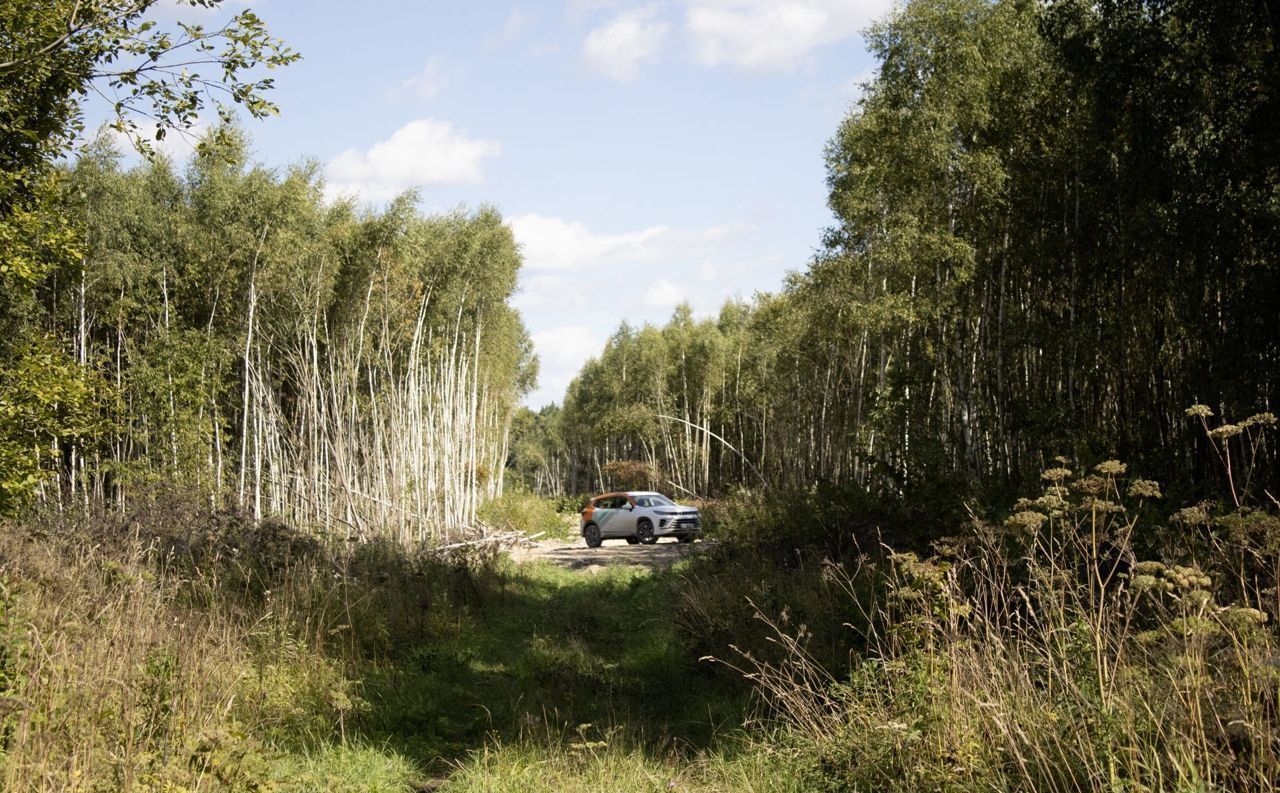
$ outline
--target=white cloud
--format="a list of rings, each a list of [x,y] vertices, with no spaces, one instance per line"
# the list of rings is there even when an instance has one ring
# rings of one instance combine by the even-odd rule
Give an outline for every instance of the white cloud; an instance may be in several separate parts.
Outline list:
[[[581,286],[561,273],[537,273],[525,269],[521,274],[519,290],[510,302],[520,312],[535,312],[543,310],[553,310],[559,314],[565,311],[585,308],[589,306],[588,298],[581,290]]]
[[[434,98],[445,88],[449,81],[449,71],[437,59],[432,57],[420,72],[404,80],[399,87],[401,92],[425,101]]]
[[[687,295],[684,290],[664,278],[660,278],[652,283],[643,299],[645,305],[651,308],[664,309],[670,309],[687,300]]]
[[[531,18],[521,10],[519,6],[514,6],[511,11],[503,27],[488,38],[485,43],[486,47],[491,48],[502,46],[516,39],[529,25]]]
[[[525,266],[531,270],[556,271],[581,270],[609,262],[641,260],[653,256],[655,243],[671,232],[666,226],[653,226],[636,232],[609,234],[593,232],[582,223],[534,214],[527,214],[511,218],[510,224],[524,254]]]
[[[804,64],[814,50],[853,36],[893,7],[893,0],[687,0],[686,30],[691,40],[697,60],[706,65],[728,65],[751,70],[792,70]]]
[[[551,328],[533,333],[531,337],[540,363],[539,383],[536,391],[526,398],[527,404],[538,407],[562,398],[570,382],[588,359],[597,354],[603,349],[605,339],[597,334],[589,324],[571,324]]]
[[[510,218],[509,223],[522,250],[526,270],[533,272],[564,272],[589,270],[611,265],[641,262],[688,262],[696,258],[703,258],[750,234],[754,227],[744,223],[723,223],[700,229],[677,229],[664,225],[655,225],[636,231],[609,233],[595,231],[580,222],[535,214],[526,214]]]
[[[501,145],[494,141],[470,138],[447,122],[430,119],[420,119],[408,123],[385,140],[377,143],[366,151],[348,148],[325,165],[326,191],[330,197],[353,195],[370,202],[386,201],[407,190],[430,185],[480,182],[482,178],[481,166],[484,160],[501,154]]]
[[[182,165],[191,157],[196,147],[210,130],[210,125],[205,120],[197,120],[189,130],[166,129],[164,140],[154,140],[154,127],[139,126],[137,132],[147,140],[153,151],[166,156],[177,165]],[[121,152],[128,156],[137,151],[133,139],[124,133],[112,128],[105,128],[106,133]]]
[[[670,25],[658,17],[659,8],[655,3],[623,12],[610,21],[590,31],[583,44],[583,57],[590,68],[612,79],[623,81],[634,79],[642,65],[656,60],[669,33]]]

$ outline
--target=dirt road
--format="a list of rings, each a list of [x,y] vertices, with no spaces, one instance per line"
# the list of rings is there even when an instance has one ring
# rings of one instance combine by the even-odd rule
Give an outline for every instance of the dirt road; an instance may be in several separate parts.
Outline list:
[[[606,540],[600,548],[587,548],[582,540],[572,541],[549,540],[536,542],[530,547],[515,548],[511,552],[511,557],[518,562],[537,560],[547,561],[567,569],[595,573],[611,566],[627,565],[644,567],[655,570],[668,568],[676,562],[699,550],[707,544],[705,540],[690,544],[683,544],[674,540],[664,539],[653,545],[629,545],[623,540]]]

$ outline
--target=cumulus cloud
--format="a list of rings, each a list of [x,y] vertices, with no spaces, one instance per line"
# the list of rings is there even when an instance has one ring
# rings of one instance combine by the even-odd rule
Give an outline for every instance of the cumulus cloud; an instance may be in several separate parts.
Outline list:
[[[625,81],[635,79],[641,65],[657,60],[670,29],[669,24],[658,17],[659,5],[651,4],[623,12],[608,22],[590,31],[583,44],[583,56],[588,67],[614,80]]]
[[[558,271],[580,270],[610,262],[641,260],[653,256],[655,243],[671,232],[667,226],[653,226],[639,231],[614,234],[594,232],[579,222],[532,214],[527,214],[511,218],[510,224],[524,254],[525,266],[531,270]]]
[[[501,145],[494,141],[472,138],[457,130],[448,122],[430,119],[420,119],[408,123],[385,140],[380,141],[367,150],[347,149],[329,161],[324,168],[329,197],[352,195],[369,202],[386,201],[409,189],[440,184],[472,183],[482,181],[482,162],[501,153]]]
[[[662,309],[671,309],[688,299],[685,291],[665,278],[660,278],[652,283],[646,292],[643,299],[645,305],[651,308]]]
[[[442,65],[438,59],[432,57],[421,71],[403,81],[399,87],[401,93],[426,101],[435,97],[445,88],[449,80],[448,70]]]
[[[532,334],[531,338],[540,363],[540,374],[537,390],[526,398],[526,403],[538,407],[561,399],[572,379],[588,359],[598,354],[603,347],[605,339],[597,334],[589,324],[570,324],[549,328]]]
[[[803,65],[814,50],[853,36],[892,8],[894,0],[687,0],[685,25],[698,61],[707,65],[728,65],[749,70],[768,71],[789,71]]]

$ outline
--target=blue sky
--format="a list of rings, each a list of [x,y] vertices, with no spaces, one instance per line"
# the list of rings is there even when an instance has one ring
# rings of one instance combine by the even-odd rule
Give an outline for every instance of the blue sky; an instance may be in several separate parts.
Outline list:
[[[309,157],[322,162],[330,191],[376,205],[405,189],[418,188],[425,212],[489,203],[498,207],[511,224],[527,260],[514,304],[522,312],[543,365],[538,389],[525,401],[533,407],[560,400],[570,379],[623,318],[634,324],[665,321],[677,303],[687,300],[699,315],[712,315],[727,298],[778,289],[787,270],[803,269],[828,218],[821,151],[873,67],[859,31],[888,10],[891,0],[544,0],[540,2],[414,2],[410,0],[252,0],[248,3],[304,60],[276,74],[280,117],[249,125],[257,159],[278,166]],[[165,0],[164,15],[205,14]],[[244,7],[244,0],[229,0],[227,12]],[[181,158],[181,142],[169,148]]]

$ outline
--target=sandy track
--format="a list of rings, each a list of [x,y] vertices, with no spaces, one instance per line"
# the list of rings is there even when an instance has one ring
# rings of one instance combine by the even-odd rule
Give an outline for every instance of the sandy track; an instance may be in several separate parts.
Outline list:
[[[531,546],[516,548],[511,551],[512,558],[518,562],[541,560],[572,570],[594,573],[611,566],[637,566],[655,570],[668,568],[676,562],[699,550],[706,545],[706,540],[684,545],[672,539],[664,539],[653,545],[629,545],[623,540],[606,540],[600,548],[588,548],[581,539],[574,542],[556,540],[538,541]]]

